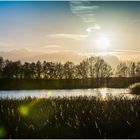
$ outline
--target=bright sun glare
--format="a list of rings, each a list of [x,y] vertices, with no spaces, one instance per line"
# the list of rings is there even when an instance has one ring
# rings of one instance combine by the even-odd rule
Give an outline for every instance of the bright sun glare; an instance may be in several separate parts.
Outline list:
[[[107,94],[107,89],[106,88],[102,88],[100,92],[101,92],[101,96],[104,100],[106,98]]]
[[[96,42],[98,47],[108,48],[110,44],[110,39],[108,37],[104,36],[101,36],[97,38]]]

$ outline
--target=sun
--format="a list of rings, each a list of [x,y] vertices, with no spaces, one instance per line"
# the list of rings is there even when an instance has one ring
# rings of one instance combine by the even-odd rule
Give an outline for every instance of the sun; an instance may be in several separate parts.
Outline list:
[[[99,36],[96,41],[97,47],[108,48],[110,45],[110,41],[109,37],[105,36]]]

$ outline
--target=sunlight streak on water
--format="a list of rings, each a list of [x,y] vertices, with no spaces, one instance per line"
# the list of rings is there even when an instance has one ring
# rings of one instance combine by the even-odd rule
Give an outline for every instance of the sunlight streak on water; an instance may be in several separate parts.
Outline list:
[[[53,90],[43,90],[42,94],[39,94],[41,95],[37,98],[44,98],[45,97],[46,98],[54,96],[53,95]],[[41,89],[41,91],[42,91],[42,90]]]
[[[101,98],[104,99],[107,97],[107,88],[103,88],[100,90],[101,96]]]

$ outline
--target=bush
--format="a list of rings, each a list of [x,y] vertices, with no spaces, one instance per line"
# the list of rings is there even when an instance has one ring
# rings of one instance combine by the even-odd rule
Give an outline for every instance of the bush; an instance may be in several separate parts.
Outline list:
[[[130,86],[131,92],[133,94],[139,94],[140,96],[140,83],[136,83]]]

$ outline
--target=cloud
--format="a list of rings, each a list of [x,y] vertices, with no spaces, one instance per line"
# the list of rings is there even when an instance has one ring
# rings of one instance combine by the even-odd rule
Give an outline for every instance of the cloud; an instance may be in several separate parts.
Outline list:
[[[51,44],[49,45],[45,45],[40,48],[44,51],[42,52],[46,52],[46,51],[50,53],[57,52],[61,50],[62,50],[62,46],[58,45],[55,45]]]
[[[101,27],[97,24],[93,25],[95,26],[89,27],[85,30],[89,33],[94,31],[95,30],[100,30]]]
[[[121,53],[132,54],[140,54],[140,51],[136,50],[115,50],[114,53],[123,54]]]
[[[41,47],[44,49],[52,49],[59,48],[63,48],[59,45],[48,45]]]
[[[81,40],[79,41],[87,39],[89,36],[89,32],[90,33],[94,31],[95,30],[100,30],[100,28],[101,28],[99,24],[96,23],[95,17],[96,13],[95,11],[100,8],[99,7],[98,5],[92,5],[92,3],[88,1],[71,1],[70,4],[70,6],[72,13],[76,14],[77,16],[81,18],[84,22],[89,23],[93,23],[93,26],[87,28],[86,30],[88,33],[88,34],[62,34],[64,33],[58,34],[54,34],[46,35],[47,39],[48,37],[52,38],[56,38],[60,39],[62,38],[66,39]]]
[[[120,60],[126,60],[124,61],[128,60],[132,61],[130,60],[135,61],[139,61],[140,59],[140,51],[134,50],[116,50],[112,51],[112,54],[117,56]]]
[[[74,34],[52,34],[50,35],[46,35],[46,37],[57,38],[62,38],[69,39],[80,40],[84,39],[88,37],[88,35]]]
[[[100,7],[97,5],[93,5],[93,3],[88,1],[72,1],[70,2],[70,6],[72,13],[73,13],[79,17],[86,23],[90,23],[91,24],[92,22],[93,26],[87,28],[86,31],[89,33],[91,33],[95,31],[96,30],[100,30],[100,28],[101,28],[99,24],[97,24],[96,17],[96,13],[97,11]]]
[[[99,6],[95,5],[92,5],[92,3],[88,1],[72,1],[70,2],[70,6],[72,13],[73,13],[80,17],[84,22],[89,23],[93,23],[97,22],[95,20],[95,14],[96,16],[95,12],[98,8],[99,10]]]
[[[4,47],[8,47],[13,46],[16,44],[13,42],[0,42],[0,46]]]

